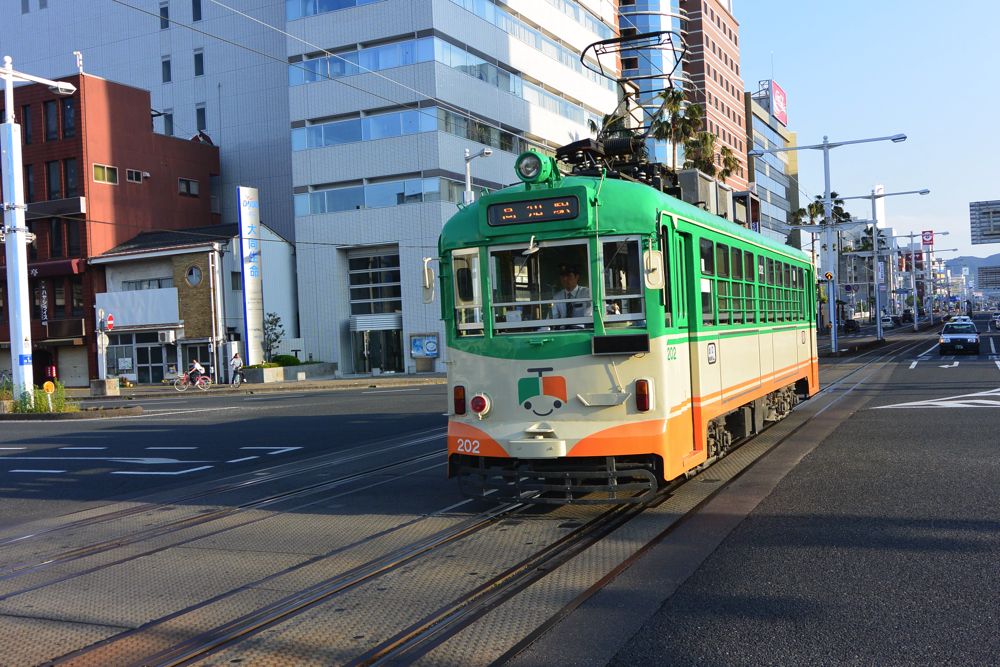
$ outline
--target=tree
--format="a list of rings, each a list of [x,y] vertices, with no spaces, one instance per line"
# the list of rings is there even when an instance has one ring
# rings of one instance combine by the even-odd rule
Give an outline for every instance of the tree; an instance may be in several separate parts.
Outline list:
[[[693,139],[701,130],[704,123],[704,116],[702,107],[697,104],[685,104],[686,99],[683,91],[673,88],[659,93],[660,98],[663,102],[663,108],[661,117],[654,120],[652,124],[652,136],[657,140],[670,142],[672,151],[669,169],[676,181],[678,154],[678,147]]]
[[[717,172],[716,161],[716,135],[706,131],[702,131],[685,143],[685,167],[697,169],[714,178]]]
[[[823,195],[816,195],[813,201],[808,204],[806,208],[797,209],[793,214],[793,224],[808,224],[813,225],[821,223],[824,218]],[[831,191],[832,209],[832,216],[834,223],[845,222],[852,220],[851,215],[844,210],[844,200],[839,197],[838,193]]]
[[[266,314],[263,326],[263,346],[266,360],[270,361],[274,351],[284,338],[284,331],[280,316],[272,312]]]

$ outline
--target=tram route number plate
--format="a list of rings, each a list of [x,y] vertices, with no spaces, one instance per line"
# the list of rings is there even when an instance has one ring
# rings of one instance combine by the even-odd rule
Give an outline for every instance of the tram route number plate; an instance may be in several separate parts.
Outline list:
[[[577,197],[573,196],[562,197],[500,203],[489,205],[487,212],[487,218],[489,226],[497,226],[573,219],[579,216],[579,203]]]

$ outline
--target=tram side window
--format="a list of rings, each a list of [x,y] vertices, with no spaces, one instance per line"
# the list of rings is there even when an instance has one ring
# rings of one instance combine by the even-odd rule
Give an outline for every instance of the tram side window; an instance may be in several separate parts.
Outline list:
[[[744,286],[744,296],[745,316],[747,324],[756,322],[756,314],[757,304],[754,291],[755,262],[753,253],[745,252],[743,257],[744,265],[744,278],[746,282]]]
[[[604,320],[611,325],[618,327],[625,326],[643,326],[645,322],[643,299],[644,284],[642,279],[640,245],[639,239],[631,239],[605,240],[602,245],[604,284]]]
[[[710,240],[701,239],[699,243],[701,270],[702,276],[700,280],[701,304],[701,321],[703,325],[713,325],[717,323],[715,305],[715,281],[709,276],[715,276],[715,252],[714,245]]]
[[[458,336],[483,335],[482,300],[481,300],[480,283],[479,254],[477,250],[454,251],[452,260],[455,302],[455,319]]]
[[[669,238],[668,231],[669,219],[667,219],[661,224],[659,240],[662,259],[662,268],[664,279],[664,285],[661,298],[663,303],[665,316],[665,325],[670,328],[673,324],[673,306],[671,294],[672,286],[672,281]],[[681,267],[684,261],[678,263]]]

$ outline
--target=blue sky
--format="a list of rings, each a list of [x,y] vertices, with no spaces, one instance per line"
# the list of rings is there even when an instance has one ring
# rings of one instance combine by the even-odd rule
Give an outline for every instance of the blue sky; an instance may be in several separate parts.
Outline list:
[[[1000,113],[1000,33],[1000,3],[990,0],[954,0],[948,3],[919,0],[734,0],[734,13],[740,24],[741,72],[746,90],[756,90],[758,81],[773,78],[787,92],[789,129],[798,133],[799,145],[818,144],[826,134],[832,142],[905,133],[909,139],[902,143],[878,142],[837,148],[831,151],[831,188],[843,196],[867,195],[878,182],[889,192],[930,188],[931,195],[886,197],[886,221],[898,234],[929,229],[951,233],[935,242],[936,248],[959,248],[959,252],[942,254],[946,259],[961,255],[986,256],[1000,252],[1000,244],[970,245],[968,202],[1000,198],[1000,131],[996,128]],[[799,167],[803,202],[823,192],[822,152],[799,151]],[[848,201],[847,209],[857,218],[871,218],[869,200]]]

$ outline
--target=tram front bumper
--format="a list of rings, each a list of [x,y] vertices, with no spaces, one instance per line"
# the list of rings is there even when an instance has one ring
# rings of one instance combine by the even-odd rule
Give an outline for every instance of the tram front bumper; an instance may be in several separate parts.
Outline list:
[[[565,440],[549,438],[530,438],[526,439],[509,440],[505,448],[511,458],[520,459],[544,459],[565,457],[567,453],[567,445]]]

